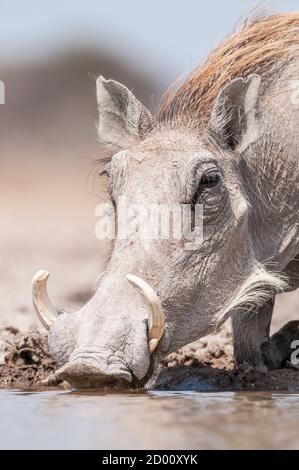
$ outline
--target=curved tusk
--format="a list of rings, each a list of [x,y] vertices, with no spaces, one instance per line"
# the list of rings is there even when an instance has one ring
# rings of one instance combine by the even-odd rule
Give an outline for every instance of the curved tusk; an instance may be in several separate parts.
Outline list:
[[[48,296],[47,288],[47,284],[49,273],[45,271],[41,270],[34,275],[32,282],[32,298],[35,309],[39,319],[44,327],[45,327],[48,331],[55,321],[58,313],[54,306],[52,304]]]
[[[149,350],[151,354],[156,348],[160,340],[163,335],[165,327],[165,316],[159,299],[152,287],[139,277],[134,275],[128,274],[126,277],[129,283],[141,293],[145,299],[148,305],[149,309]]]

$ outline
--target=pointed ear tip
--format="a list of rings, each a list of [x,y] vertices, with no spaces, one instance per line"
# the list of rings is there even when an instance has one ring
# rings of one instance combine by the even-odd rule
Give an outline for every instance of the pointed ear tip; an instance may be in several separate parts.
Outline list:
[[[258,74],[254,73],[252,74],[251,74],[246,77],[238,77],[234,79],[223,87],[222,94],[226,93],[227,91],[239,89],[240,86],[242,90],[243,89],[248,89],[252,87],[256,88],[258,90],[261,83],[261,76]]]
[[[96,80],[97,85],[98,84],[101,84],[106,81],[108,81],[101,75],[99,75]]]
[[[106,79],[101,75],[97,78],[96,83],[96,93],[98,101],[99,103],[107,93],[108,92],[109,94],[109,85],[114,81],[110,79]]]
[[[254,83],[258,85],[261,83],[261,77],[260,75],[256,73],[253,73],[249,75],[247,79],[247,82],[252,83]]]
[[[103,76],[101,75],[100,74],[96,80],[96,86],[98,87],[102,87],[106,85],[104,84],[108,84],[112,81],[111,79],[107,79]]]

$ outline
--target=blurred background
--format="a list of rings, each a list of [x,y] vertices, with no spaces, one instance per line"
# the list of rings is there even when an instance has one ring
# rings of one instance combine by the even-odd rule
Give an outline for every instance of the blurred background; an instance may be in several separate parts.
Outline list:
[[[95,208],[103,196],[103,190],[97,176],[97,166],[92,162],[101,155],[95,128],[97,118],[95,79],[99,74],[121,81],[129,87],[143,103],[153,110],[170,83],[192,70],[218,42],[231,32],[241,16],[257,5],[253,0],[202,1],[190,0],[181,1],[171,0],[144,2],[135,0],[85,1],[54,0],[50,2],[31,0],[24,2],[13,0],[1,0],[0,55],[0,78],[5,84],[5,104],[0,104],[0,214],[1,218],[0,245],[0,326],[13,325],[25,330],[36,325],[31,300],[30,285],[33,274],[41,268],[51,271],[50,293],[58,305],[70,310],[76,308],[91,295],[108,248],[95,237]],[[285,11],[298,9],[298,0],[279,0],[262,4],[267,11]],[[295,292],[282,300],[279,307],[294,316],[298,296]]]

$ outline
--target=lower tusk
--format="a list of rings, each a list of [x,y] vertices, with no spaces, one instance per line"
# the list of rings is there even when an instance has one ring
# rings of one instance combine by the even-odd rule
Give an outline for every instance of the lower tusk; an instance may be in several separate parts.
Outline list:
[[[149,338],[149,350],[151,354],[156,348],[158,344],[164,333],[165,327],[165,316],[159,299],[152,287],[139,277],[134,275],[128,274],[126,277],[129,283],[141,293],[145,299],[149,308],[149,330],[148,334]]]
[[[56,320],[58,312],[52,304],[48,296],[47,288],[47,284],[49,273],[45,271],[41,270],[34,275],[32,283],[32,298],[35,309],[39,319],[44,327],[49,330]]]

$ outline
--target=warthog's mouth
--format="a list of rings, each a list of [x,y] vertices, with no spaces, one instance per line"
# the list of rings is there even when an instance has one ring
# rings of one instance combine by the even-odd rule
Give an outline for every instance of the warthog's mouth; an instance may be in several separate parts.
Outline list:
[[[152,360],[148,371],[146,375],[142,380],[138,379],[128,371],[120,368],[113,371],[107,372],[108,371],[103,372],[100,368],[95,366],[92,364],[85,361],[76,360],[68,363],[63,366],[55,372],[55,377],[57,382],[66,381],[76,388],[95,388],[93,389],[103,388],[127,390],[132,389],[136,390],[143,389],[151,378],[154,367]]]
[[[58,381],[66,381],[77,388],[101,388],[105,387],[118,388],[127,388],[131,386],[132,380],[132,376],[130,372],[121,369],[107,372],[105,369],[105,373],[99,368],[83,360],[78,360],[67,363],[54,373]]]

